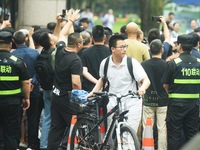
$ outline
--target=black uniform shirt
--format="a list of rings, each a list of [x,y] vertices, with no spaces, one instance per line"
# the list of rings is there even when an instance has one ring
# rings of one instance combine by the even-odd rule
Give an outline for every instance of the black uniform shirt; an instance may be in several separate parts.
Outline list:
[[[177,94],[181,93],[185,94],[190,95],[193,93],[198,93],[200,88],[200,86],[198,83],[198,81],[196,84],[188,84],[190,83],[184,84],[179,84],[175,83],[175,78],[176,80],[177,76],[180,76],[180,70],[178,73],[178,68],[174,60],[173,60],[171,61],[170,61],[166,69],[162,79],[162,83],[167,84],[169,84],[169,94],[173,93]],[[198,65],[197,58],[193,56],[189,53],[185,52],[186,53],[182,53],[179,58],[185,63],[189,65],[190,66],[189,69],[185,68],[184,68],[181,70],[182,78],[179,77],[180,79],[187,80],[197,79],[197,82],[199,79],[199,75],[200,65]],[[172,98],[174,100],[176,100],[180,101],[184,102],[191,101],[190,99],[186,98],[186,101],[184,97],[178,97],[177,96]],[[198,100],[198,98],[193,98],[194,100]],[[189,71],[189,73],[185,72],[183,71]],[[191,71],[193,69],[196,71]],[[191,73],[193,74],[188,74]]]
[[[9,51],[5,50],[0,50],[0,106],[6,98],[14,101],[15,98],[21,96],[22,94],[21,90],[22,86],[22,85],[21,81],[30,79],[30,78],[25,65],[23,61],[9,53]]]

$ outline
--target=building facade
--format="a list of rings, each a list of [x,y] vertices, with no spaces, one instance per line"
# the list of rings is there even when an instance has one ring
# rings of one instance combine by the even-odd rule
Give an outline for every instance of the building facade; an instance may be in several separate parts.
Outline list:
[[[0,13],[1,21],[8,18],[11,20],[14,29],[21,29],[23,28],[28,29],[33,25],[38,25],[42,27],[46,27],[47,23],[50,22],[56,22],[56,17],[57,13],[62,13],[62,9],[66,9],[66,0],[0,0]]]

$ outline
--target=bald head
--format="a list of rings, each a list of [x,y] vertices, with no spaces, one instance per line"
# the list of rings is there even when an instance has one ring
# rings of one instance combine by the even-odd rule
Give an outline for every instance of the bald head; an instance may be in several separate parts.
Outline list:
[[[132,22],[131,21],[128,25],[127,23],[126,30],[126,34],[129,35],[133,34],[137,34],[137,33],[139,29],[138,25],[136,23]]]

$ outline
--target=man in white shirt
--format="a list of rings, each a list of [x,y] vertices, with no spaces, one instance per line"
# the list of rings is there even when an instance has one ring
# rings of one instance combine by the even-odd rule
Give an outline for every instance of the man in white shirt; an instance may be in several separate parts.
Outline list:
[[[132,58],[133,73],[135,80],[133,80],[129,72],[127,65],[127,59],[126,52],[127,46],[122,35],[112,35],[109,41],[109,47],[112,53],[112,54],[109,59],[108,69],[107,72],[107,76],[109,84],[109,92],[115,94],[124,94],[128,93],[129,90],[136,92],[140,95],[144,95],[146,91],[150,84],[150,82],[146,73],[143,68],[137,60]],[[136,98],[132,98],[131,96],[122,99],[122,109],[130,111],[127,113],[128,119],[127,121],[132,128],[137,132],[138,127],[141,119],[142,103],[142,99]],[[103,87],[104,67],[106,59],[104,59],[101,63],[99,72],[101,77],[94,88],[88,96],[92,96],[93,92],[99,91]],[[107,110],[109,111],[110,110],[115,106],[117,102],[116,102],[115,98],[111,97],[107,106]],[[136,85],[136,81],[140,86],[138,90],[137,91]],[[109,117],[108,120],[108,125],[112,118],[113,117]]]

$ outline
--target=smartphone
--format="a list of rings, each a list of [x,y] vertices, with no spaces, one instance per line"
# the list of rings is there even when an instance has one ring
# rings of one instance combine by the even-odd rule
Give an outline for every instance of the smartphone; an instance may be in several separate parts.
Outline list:
[[[159,16],[152,16],[152,21],[159,22],[161,22],[161,20]]]
[[[4,16],[4,20],[9,20],[10,19],[10,15],[6,14]]]
[[[61,17],[64,18],[66,17],[66,10],[64,9],[63,8]]]

